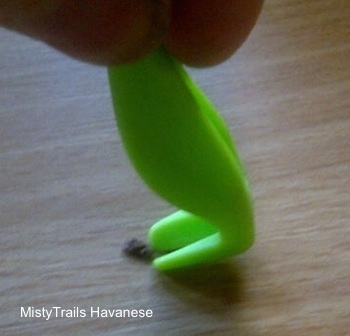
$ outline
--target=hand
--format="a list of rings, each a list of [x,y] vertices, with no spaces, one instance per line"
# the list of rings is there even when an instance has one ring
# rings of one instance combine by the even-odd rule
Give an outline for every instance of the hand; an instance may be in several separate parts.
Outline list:
[[[135,61],[162,44],[176,57],[185,64],[196,66],[210,66],[221,62],[231,56],[244,41],[253,27],[260,12],[264,0],[88,0],[0,0],[0,25],[38,39],[76,58],[86,61],[103,65],[118,64]]]

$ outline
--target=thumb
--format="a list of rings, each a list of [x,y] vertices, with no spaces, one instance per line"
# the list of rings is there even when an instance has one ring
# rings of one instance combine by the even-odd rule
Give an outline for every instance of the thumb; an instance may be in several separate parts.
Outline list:
[[[17,31],[43,41],[69,55],[82,60],[104,65],[125,63],[139,59],[160,44],[167,30],[169,18],[170,0],[46,0],[0,0],[0,25],[9,29]]]

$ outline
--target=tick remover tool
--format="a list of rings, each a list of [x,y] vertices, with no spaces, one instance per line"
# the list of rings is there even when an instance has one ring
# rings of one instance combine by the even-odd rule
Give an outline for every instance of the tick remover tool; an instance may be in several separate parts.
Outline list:
[[[155,223],[150,229],[148,238],[151,248],[162,255],[153,260],[153,265],[160,271],[212,262],[244,252],[254,243],[254,220],[252,199],[249,185],[236,149],[225,124],[210,101],[191,79],[181,64],[167,53],[164,49],[160,48],[134,64],[108,68],[111,90],[117,124],[127,153],[136,170],[150,188],[161,197],[176,206],[179,210]]]

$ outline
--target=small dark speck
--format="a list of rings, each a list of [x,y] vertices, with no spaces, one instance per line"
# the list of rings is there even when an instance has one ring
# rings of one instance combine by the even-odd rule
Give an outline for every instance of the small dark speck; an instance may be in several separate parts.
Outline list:
[[[134,238],[125,242],[123,246],[123,252],[127,255],[138,259],[147,261],[152,259],[153,253],[152,249],[145,243],[138,239]]]

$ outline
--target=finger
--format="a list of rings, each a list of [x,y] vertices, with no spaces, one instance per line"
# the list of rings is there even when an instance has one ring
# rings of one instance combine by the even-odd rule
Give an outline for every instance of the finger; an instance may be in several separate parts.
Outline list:
[[[168,50],[175,56],[183,62],[189,65],[198,66],[209,66],[222,62],[233,54],[240,46],[247,37],[254,25],[261,10],[263,0],[174,0],[172,5],[171,22],[170,28],[166,37],[165,44]]]
[[[13,29],[41,40],[58,49],[76,58],[91,62],[102,64],[119,64],[136,60],[155,48],[160,44],[168,26],[168,20],[169,0],[46,0],[0,0],[0,24],[8,28]]]

